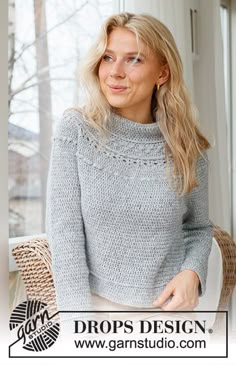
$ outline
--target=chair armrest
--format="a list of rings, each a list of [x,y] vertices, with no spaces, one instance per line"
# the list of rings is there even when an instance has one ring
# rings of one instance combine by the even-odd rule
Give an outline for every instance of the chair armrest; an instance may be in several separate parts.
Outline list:
[[[48,311],[52,314],[57,313],[56,298],[56,294],[53,280],[51,262],[51,254],[47,240],[39,237],[35,239],[20,243],[12,250],[12,254],[15,260],[22,277],[25,287],[28,300],[38,300],[46,304]]]
[[[217,310],[222,311],[228,310],[229,302],[236,284],[236,244],[232,237],[224,230],[219,227],[220,226],[215,225],[213,231],[213,235],[216,240],[221,251],[223,267],[223,280],[220,298]],[[220,313],[217,313],[216,320],[214,325],[216,329],[221,328],[222,322],[224,319],[224,314]]]
[[[222,257],[223,265],[223,282],[220,299],[218,307],[218,310],[226,310],[228,307],[229,301],[232,295],[234,288],[236,284],[236,244],[230,235],[225,231],[218,226],[214,226],[213,234],[220,248]]]

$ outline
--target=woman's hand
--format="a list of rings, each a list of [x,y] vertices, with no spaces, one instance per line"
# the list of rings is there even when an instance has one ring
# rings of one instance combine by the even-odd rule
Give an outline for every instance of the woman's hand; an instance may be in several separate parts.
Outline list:
[[[191,310],[198,305],[198,287],[200,281],[198,275],[194,271],[190,270],[184,270],[179,273],[167,284],[165,288],[159,296],[152,304],[159,307],[166,311],[177,310]],[[162,304],[171,296],[169,295],[174,295],[171,301],[165,305]]]

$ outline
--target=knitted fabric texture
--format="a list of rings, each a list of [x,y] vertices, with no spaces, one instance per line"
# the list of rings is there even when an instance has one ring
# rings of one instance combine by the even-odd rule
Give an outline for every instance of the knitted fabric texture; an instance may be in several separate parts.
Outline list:
[[[159,295],[171,279],[182,270],[190,269],[196,272],[200,278],[199,291],[200,297],[204,294],[207,274],[208,260],[212,244],[213,224],[208,217],[208,160],[206,152],[197,161],[197,176],[199,184],[192,192],[180,197],[171,187],[167,179],[164,152],[165,141],[157,122],[149,124],[142,124],[128,120],[113,113],[106,128],[110,131],[108,143],[103,147],[97,130],[84,121],[80,112],[66,111],[54,130],[48,177],[46,219],[46,232],[52,255],[53,274],[56,291],[58,310],[65,311],[93,310],[91,291],[116,303],[139,307],[153,307],[152,303]]]

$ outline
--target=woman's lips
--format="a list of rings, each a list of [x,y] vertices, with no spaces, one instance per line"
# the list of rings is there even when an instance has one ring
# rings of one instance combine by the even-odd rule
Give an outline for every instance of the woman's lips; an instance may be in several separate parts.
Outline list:
[[[127,88],[128,87],[117,85],[108,85],[110,89],[114,92],[121,92],[126,90]]]

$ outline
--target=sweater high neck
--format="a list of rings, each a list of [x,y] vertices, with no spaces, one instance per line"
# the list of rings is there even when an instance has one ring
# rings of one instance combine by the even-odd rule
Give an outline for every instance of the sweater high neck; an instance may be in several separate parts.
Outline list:
[[[152,123],[148,123],[144,124],[127,119],[113,112],[112,111],[111,117],[106,127],[112,134],[116,136],[130,141],[134,141],[142,143],[152,143],[164,138],[159,125],[158,121]]]

